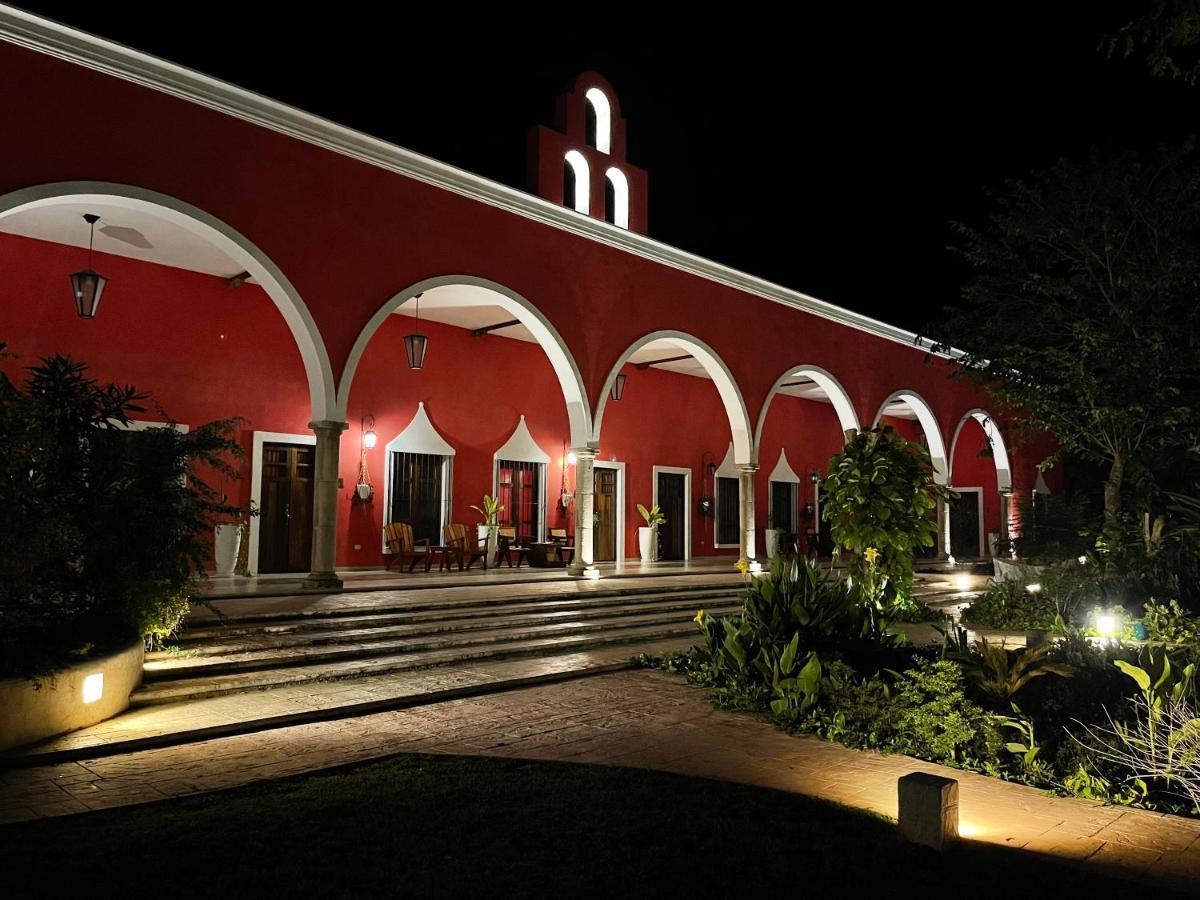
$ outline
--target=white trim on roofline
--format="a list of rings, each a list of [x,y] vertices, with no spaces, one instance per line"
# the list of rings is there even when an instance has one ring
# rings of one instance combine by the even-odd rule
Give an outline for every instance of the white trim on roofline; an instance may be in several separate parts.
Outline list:
[[[932,353],[933,344],[914,333],[703,258],[460,169],[196,71],[10,6],[0,4],[0,39],[189,101],[348,157],[418,180],[691,274],[892,341]],[[954,351],[942,355],[956,359],[960,352]]]

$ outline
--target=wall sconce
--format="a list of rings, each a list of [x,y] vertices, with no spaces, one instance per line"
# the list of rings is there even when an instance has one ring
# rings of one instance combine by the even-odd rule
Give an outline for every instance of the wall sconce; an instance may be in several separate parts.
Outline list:
[[[698,504],[698,512],[703,517],[709,517],[713,515],[714,505],[713,495],[709,488],[709,484],[718,470],[711,452],[705,451],[701,460],[706,479],[702,479],[702,489]],[[707,458],[708,462],[704,463]]]
[[[622,398],[627,376],[623,373],[618,373],[610,391],[611,400],[620,401]]]
[[[373,416],[367,415],[361,420],[362,436],[362,448],[369,450],[375,448],[377,441],[377,434],[375,430],[375,420]]]
[[[817,471],[813,471],[809,477],[810,482],[815,485],[819,483],[821,479]]]

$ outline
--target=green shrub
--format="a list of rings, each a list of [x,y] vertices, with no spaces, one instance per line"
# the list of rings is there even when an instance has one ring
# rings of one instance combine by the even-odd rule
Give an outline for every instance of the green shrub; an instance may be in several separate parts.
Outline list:
[[[896,736],[890,749],[933,761],[958,764],[995,758],[1003,742],[995,722],[983,709],[967,698],[961,668],[950,660],[931,661],[919,658],[915,667],[905,671],[895,685],[894,698],[899,711],[896,720]]]
[[[1045,592],[1029,592],[1025,583],[1017,580],[1004,580],[991,583],[986,591],[974,599],[970,606],[962,612],[962,619],[974,626],[1020,630],[1053,628],[1057,614],[1055,604]]]
[[[897,595],[910,593],[914,553],[920,548],[935,546],[938,533],[935,511],[939,499],[951,499],[953,493],[935,482],[928,453],[919,445],[906,440],[889,427],[860,430],[830,462],[829,474],[822,484],[821,514],[829,522],[834,543],[851,554],[849,565],[855,580],[883,579],[881,600],[888,602]],[[868,548],[878,551],[878,559],[867,559]]]
[[[1200,642],[1200,617],[1191,614],[1182,608],[1176,600],[1172,599],[1167,603],[1158,603],[1152,600],[1145,604],[1143,622],[1150,640],[1168,643],[1186,644]]]
[[[169,635],[184,614],[192,581],[209,554],[207,537],[217,517],[240,515],[197,476],[202,471],[237,477],[225,460],[242,452],[232,438],[235,421],[215,422],[182,434],[171,427],[134,431],[124,429],[146,398],[130,386],[102,385],[87,376],[83,365],[55,355],[30,368],[26,383],[19,387],[0,372],[0,530],[6,546],[0,556],[0,673],[29,676],[48,673],[67,659],[141,638]]]

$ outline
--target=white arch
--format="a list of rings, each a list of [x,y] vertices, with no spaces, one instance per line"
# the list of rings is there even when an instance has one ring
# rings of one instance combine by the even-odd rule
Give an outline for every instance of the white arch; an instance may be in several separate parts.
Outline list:
[[[628,181],[624,173],[615,167],[610,167],[606,172],[606,178],[613,186],[614,203],[613,220],[614,224],[623,228],[629,228],[629,190]]]
[[[693,336],[677,331],[659,331],[643,336],[624,352],[609,373],[600,396],[594,420],[592,440],[599,447],[603,416],[616,376],[634,353],[653,341],[669,340],[696,359],[715,383],[729,419],[736,464],[747,464],[755,461],[755,449],[752,442],[752,430],[742,393],[725,362],[706,344]]]
[[[933,469],[935,482],[942,485],[948,484],[949,470],[944,441],[936,417],[928,403],[916,392],[909,390],[901,390],[893,393],[884,401],[874,419],[874,425],[878,426],[888,407],[897,401],[904,401],[913,410],[925,434],[929,447],[929,453]]]
[[[1000,492],[1007,492],[1011,490],[1012,484],[1011,468],[1006,445],[993,417],[985,410],[977,408],[965,413],[957,425],[951,442],[949,459],[950,467],[950,483],[953,484],[953,463],[959,438],[966,423],[973,418],[980,424],[991,447],[997,475],[997,487]]]
[[[309,386],[313,421],[335,419],[335,394],[332,370],[324,343],[310,312],[294,287],[270,258],[246,237],[227,224],[202,210],[174,197],[131,185],[91,181],[74,181],[45,184],[19,190],[0,196],[0,220],[31,208],[63,205],[92,204],[115,205],[154,216],[189,231],[226,254],[254,278],[274,303],[286,322],[301,354]]]
[[[785,383],[801,376],[809,378],[821,388],[833,405],[843,432],[860,430],[860,426],[856,410],[847,393],[840,383],[831,373],[817,366],[805,365],[789,367],[775,382],[768,394],[761,409],[755,433],[755,456],[759,453],[763,430],[772,401]]]
[[[592,87],[585,92],[585,99],[592,106],[596,119],[595,148],[599,151],[605,153],[611,152],[611,105],[606,95],[598,87]]]
[[[492,292],[494,302],[520,322],[529,330],[549,359],[562,389],[567,410],[572,447],[586,447],[591,433],[590,406],[578,367],[566,343],[549,321],[533,303],[505,286],[487,279],[468,275],[445,275],[427,279],[406,288],[393,296],[379,308],[360,333],[349,355],[337,393],[337,408],[344,419],[356,369],[373,335],[392,313],[414,296],[441,286],[464,285],[484,288]]]
[[[578,212],[586,215],[590,213],[590,183],[589,168],[586,158],[577,150],[571,149],[565,155],[564,160],[573,170],[575,181],[575,198],[564,197],[564,203],[569,205]]]

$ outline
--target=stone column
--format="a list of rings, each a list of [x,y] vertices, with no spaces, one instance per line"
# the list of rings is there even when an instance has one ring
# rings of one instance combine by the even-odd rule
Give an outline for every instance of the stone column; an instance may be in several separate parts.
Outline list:
[[[576,457],[575,510],[576,514],[575,533],[575,551],[568,573],[574,576],[592,578],[599,578],[599,572],[594,563],[594,462],[597,452],[595,448],[577,448],[572,451]]]
[[[938,528],[939,532],[938,543],[938,559],[947,559],[951,554],[950,507],[948,502],[939,499],[937,508]]]
[[[737,466],[739,473],[740,515],[740,549],[739,563],[754,564],[756,552],[755,539],[755,474],[759,467],[755,464],[741,464]]]
[[[343,583],[336,573],[336,533],[338,508],[340,435],[349,425],[345,422],[325,420],[308,423],[316,436],[315,463],[316,478],[313,495],[313,533],[310,573],[303,583],[305,588],[328,589],[340,589]]]

